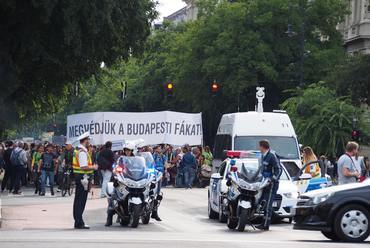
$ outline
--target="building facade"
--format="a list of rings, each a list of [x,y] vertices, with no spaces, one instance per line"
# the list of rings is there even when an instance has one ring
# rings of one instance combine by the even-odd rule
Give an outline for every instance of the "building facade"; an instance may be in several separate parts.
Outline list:
[[[349,9],[351,13],[345,19],[344,23],[340,24],[339,28],[343,35],[344,39],[344,45],[346,49],[349,54],[370,54],[370,0],[346,0],[348,4]]]
[[[174,23],[185,22],[197,19],[198,11],[197,7],[195,5],[194,0],[183,0],[187,5],[187,6],[166,17],[164,17],[164,20],[174,22]]]

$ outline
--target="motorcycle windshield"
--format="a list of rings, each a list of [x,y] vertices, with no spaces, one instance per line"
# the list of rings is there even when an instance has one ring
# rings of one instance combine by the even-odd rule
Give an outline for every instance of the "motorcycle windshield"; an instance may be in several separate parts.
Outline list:
[[[146,163],[146,166],[149,167],[154,165],[154,160],[153,155],[149,152],[142,152],[138,154],[140,156],[144,158]]]
[[[148,177],[148,174],[146,169],[145,160],[143,157],[121,157],[119,160],[119,165],[123,167],[123,169],[122,173],[124,177],[137,181],[144,179]]]
[[[236,165],[238,168],[238,176],[239,178],[251,183],[259,181],[262,179],[261,173],[260,164],[258,159],[245,159],[247,160],[242,160],[237,162]]]

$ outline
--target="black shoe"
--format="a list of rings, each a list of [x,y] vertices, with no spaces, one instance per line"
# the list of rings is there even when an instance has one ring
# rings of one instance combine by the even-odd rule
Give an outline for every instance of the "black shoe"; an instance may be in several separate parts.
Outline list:
[[[38,195],[42,196],[45,196],[45,193],[41,193]]]
[[[113,220],[113,216],[109,216],[108,214],[107,220],[105,226],[107,227],[112,226],[113,222],[112,218]]]
[[[255,228],[260,230],[263,231],[269,231],[269,227],[267,226],[265,226],[261,224],[256,226],[255,227]]]
[[[159,217],[157,212],[155,210],[152,214],[151,218],[156,220],[157,221],[162,221],[160,217]]]
[[[51,196],[54,196],[54,191],[51,191]]]

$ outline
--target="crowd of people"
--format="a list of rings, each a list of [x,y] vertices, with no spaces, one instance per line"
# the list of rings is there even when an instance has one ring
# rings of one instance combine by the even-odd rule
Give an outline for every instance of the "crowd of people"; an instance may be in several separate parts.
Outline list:
[[[349,142],[346,146],[345,153],[341,156],[331,160],[324,155],[323,155],[318,158],[315,154],[312,148],[307,146],[302,149],[302,159],[303,165],[309,165],[305,168],[304,173],[309,174],[314,178],[321,177],[325,175],[329,175],[334,183],[339,184],[343,184],[351,182],[362,181],[369,177],[370,177],[370,166],[368,157],[361,156],[359,151],[360,147],[356,142]]]
[[[45,195],[46,187],[50,187],[51,195],[54,195],[54,186],[58,186],[57,191],[59,191],[63,180],[64,171],[68,168],[72,168],[73,156],[75,149],[69,142],[63,146],[52,144],[47,142],[43,144],[30,144],[19,142],[6,141],[0,144],[0,173],[4,173],[1,185],[1,192],[7,190],[11,193],[17,195],[21,194],[21,188],[32,184],[35,188],[35,194]],[[170,145],[163,144],[161,145],[140,147],[139,150],[152,153],[157,170],[163,173],[163,186],[171,185],[175,187],[191,188],[195,185],[202,187],[207,186],[212,172],[212,164],[213,156],[209,147],[196,146],[192,147],[188,145],[175,148]],[[324,155],[317,157],[312,148],[307,146],[302,149],[302,165],[309,164],[303,171],[315,178],[328,174],[335,183],[340,184],[347,180],[343,174],[349,175],[342,167],[348,165],[350,166],[349,170],[361,181],[370,176],[370,167],[368,157],[359,156],[359,146],[354,142],[349,142],[344,155],[335,159],[329,159]],[[101,197],[106,197],[106,186],[112,176],[112,166],[125,151],[112,151],[112,142],[107,142],[102,146],[89,145],[88,150],[93,164],[97,164],[99,169],[94,174],[94,185],[102,186]]]
[[[73,149],[72,144],[67,144],[63,147],[49,143],[39,144],[29,144],[21,142],[6,141],[4,144],[0,144],[0,160],[1,172],[4,173],[1,185],[1,192],[8,191],[13,194],[18,195],[22,194],[21,188],[33,184],[35,188],[35,194],[39,194],[40,196],[44,196],[46,186],[50,186],[50,191],[53,196],[54,194],[54,184],[58,185],[57,192],[59,190],[65,165],[72,165]]]
[[[1,185],[1,192],[7,191],[12,194],[17,195],[22,194],[22,187],[30,186],[34,186],[36,195],[45,196],[46,187],[50,187],[51,196],[55,194],[55,186],[57,186],[56,191],[60,191],[63,180],[64,172],[72,167],[75,148],[69,143],[62,146],[46,142],[41,144],[29,144],[19,141],[17,142],[9,141],[0,144],[0,172],[3,178]],[[163,186],[172,185],[176,187],[192,188],[195,184],[203,187],[207,185],[212,171],[212,165],[213,155],[208,146],[203,147],[201,146],[191,147],[187,145],[175,148],[173,146],[163,144],[161,145],[141,147],[140,150],[153,153],[156,169],[163,173]],[[123,153],[125,151],[112,151],[112,142],[107,142],[102,146],[89,145],[88,151],[92,159],[92,163],[98,165],[98,170],[94,172],[93,181],[95,185],[102,186],[101,197],[106,197],[106,186],[112,176],[112,166]]]
[[[150,152],[153,156],[156,170],[160,171],[163,175],[163,179],[162,186],[166,186],[171,185],[175,187],[182,187],[187,189],[192,188],[194,184],[203,187],[207,185],[212,171],[212,165],[213,155],[208,146],[202,147],[201,146],[191,147],[187,145],[175,148],[170,145],[162,144],[162,145],[138,147],[138,152]],[[106,185],[112,174],[112,165],[119,157],[123,155],[124,151],[112,152],[111,150],[112,142],[107,142],[100,150],[99,154],[97,157],[97,163],[101,171],[102,179],[102,192],[105,192]]]

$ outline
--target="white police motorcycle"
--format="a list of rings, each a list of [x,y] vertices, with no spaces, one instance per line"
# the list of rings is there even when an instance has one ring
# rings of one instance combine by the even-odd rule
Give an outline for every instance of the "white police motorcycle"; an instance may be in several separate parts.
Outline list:
[[[150,218],[153,208],[153,201],[154,190],[158,181],[158,180],[153,173],[148,173],[145,160],[143,157],[120,157],[113,172],[114,176],[114,182],[108,184],[109,205],[110,211],[114,211],[111,213],[119,215],[121,226],[129,225],[134,228],[138,227],[141,218],[143,224],[149,224]]]
[[[241,232],[245,230],[246,225],[251,225],[252,221],[261,210],[262,212],[262,208],[259,204],[263,189],[270,184],[270,180],[263,177],[261,173],[261,166],[257,163],[244,163],[239,166],[240,168],[236,167],[232,159],[231,164],[231,171],[226,185],[230,187],[224,200],[225,212],[227,216],[227,225],[229,229],[236,229]]]

